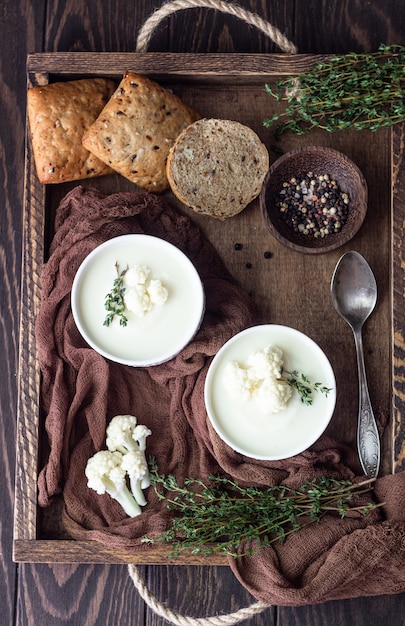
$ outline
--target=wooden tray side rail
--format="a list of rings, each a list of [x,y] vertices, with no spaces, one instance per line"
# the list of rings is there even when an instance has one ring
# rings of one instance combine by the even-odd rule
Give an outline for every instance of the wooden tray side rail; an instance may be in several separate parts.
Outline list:
[[[124,563],[128,562],[153,564],[167,563],[168,547],[156,547],[134,554],[109,549],[95,542],[78,542],[74,540],[42,537],[38,529],[37,483],[38,463],[41,448],[40,383],[41,377],[36,357],[35,338],[35,320],[40,302],[40,271],[45,255],[47,189],[37,180],[29,139],[27,134],[25,180],[23,269],[21,298],[20,351],[15,516],[14,539],[14,560],[20,562]],[[233,54],[209,55],[148,53],[144,54],[76,53],[47,53],[29,55],[27,67],[29,84],[45,84],[54,77],[61,80],[74,76],[99,75],[119,78],[127,68],[169,81],[173,79],[188,82],[197,80],[203,84],[230,82],[238,84],[263,83],[284,75],[295,74],[309,69],[323,57],[303,55],[247,55]],[[405,222],[404,127],[400,125],[391,131],[391,157],[394,168],[391,206],[392,242],[390,268],[392,292],[393,331],[392,336],[392,420],[390,427],[393,444],[390,462],[391,471],[399,471],[405,468],[404,428],[401,417],[405,409],[404,378],[405,374],[404,309],[405,260],[403,250],[403,229]],[[221,565],[227,562],[223,555],[206,557],[188,555],[172,559],[169,563]]]
[[[405,309],[404,305],[405,283],[405,249],[404,245],[405,229],[405,124],[403,123],[394,127],[392,135],[392,169],[393,173],[392,190],[392,289],[393,333],[392,331],[393,395],[392,438],[392,472],[405,471]]]
[[[39,415],[39,394],[41,379],[39,364],[36,358],[35,321],[40,301],[40,270],[43,259],[43,251],[45,228],[45,188],[37,178],[29,140],[26,135],[25,184],[23,226],[23,248],[21,290],[21,313],[19,347],[19,394],[17,408],[17,440],[15,485],[14,542],[16,546],[20,540],[35,540],[37,535],[37,486],[40,420]]]

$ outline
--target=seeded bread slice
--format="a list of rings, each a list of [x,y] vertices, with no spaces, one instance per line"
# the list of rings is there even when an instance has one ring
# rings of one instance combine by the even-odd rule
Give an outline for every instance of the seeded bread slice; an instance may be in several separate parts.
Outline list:
[[[142,188],[156,193],[165,191],[169,187],[165,169],[167,156],[170,148],[181,131],[191,123],[201,117],[199,113],[184,103],[175,95],[160,85],[144,76],[131,72],[126,72],[119,86],[97,119],[87,132],[83,140],[83,145],[100,159],[109,165],[116,171]]]
[[[27,111],[32,142],[32,147],[37,174],[40,181],[45,184],[58,183],[93,177],[111,173],[114,171],[82,146],[82,138],[89,126],[94,122],[114,91],[116,85],[112,80],[101,78],[91,78],[50,84],[43,86],[36,86],[29,89],[27,95]]]
[[[239,213],[259,194],[265,176],[269,168],[269,155],[266,147],[252,129],[236,121],[216,119],[201,119],[192,124],[179,135],[169,153],[166,168],[167,177],[172,191],[181,202],[197,212],[223,220]]]

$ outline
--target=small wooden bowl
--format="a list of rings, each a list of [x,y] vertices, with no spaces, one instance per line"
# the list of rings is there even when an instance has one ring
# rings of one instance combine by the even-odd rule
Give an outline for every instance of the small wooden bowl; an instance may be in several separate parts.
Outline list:
[[[309,254],[316,254],[325,253],[340,247],[354,237],[360,228],[366,216],[368,192],[366,182],[363,175],[359,169],[347,156],[336,150],[324,147],[311,146],[296,149],[285,154],[273,163],[265,178],[260,196],[260,203],[263,215],[270,233],[282,244],[298,252]],[[283,220],[277,203],[280,199],[279,195],[284,183],[291,179],[311,171],[315,175],[328,174],[330,178],[336,181],[342,192],[346,192],[350,199],[348,207],[349,211],[346,221],[339,231],[322,237],[296,232]]]

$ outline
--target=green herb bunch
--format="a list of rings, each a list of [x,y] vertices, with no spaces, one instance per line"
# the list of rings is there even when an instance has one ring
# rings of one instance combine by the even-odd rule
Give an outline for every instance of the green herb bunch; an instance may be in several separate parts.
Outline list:
[[[290,76],[276,83],[274,89],[269,84],[264,85],[266,92],[278,101],[287,103],[285,111],[274,115],[263,122],[266,127],[272,126],[275,122],[279,122],[275,129],[276,138],[288,129],[297,134],[302,134],[318,127],[329,132],[350,128],[358,130],[367,129],[372,131],[401,122],[405,119],[404,89],[405,85],[405,47],[381,45],[376,53],[351,53],[333,57],[316,65],[313,70],[300,74],[296,77]]]
[[[304,373],[300,373],[296,370],[290,372],[283,370],[282,380],[284,380],[299,393],[301,402],[306,405],[312,405],[313,399],[312,391],[323,393],[327,397],[332,390],[333,389],[327,387],[320,382],[312,383],[308,376]]]
[[[171,527],[157,538],[144,538],[143,542],[171,544],[172,548],[170,556],[177,556],[183,551],[189,551],[193,554],[225,553],[234,557],[243,556],[238,551],[240,544],[246,540],[254,543],[255,548],[249,548],[245,554],[251,554],[259,549],[276,541],[284,541],[289,534],[298,531],[304,526],[320,520],[325,513],[334,513],[344,518],[349,510],[365,515],[379,505],[371,503],[365,505],[353,504],[353,498],[371,491],[373,479],[366,480],[358,484],[323,477],[319,480],[306,482],[298,491],[284,486],[274,486],[263,489],[255,487],[242,487],[235,481],[225,477],[209,476],[209,484],[200,479],[187,478],[181,486],[173,475],[165,476],[159,473],[156,461],[153,457],[150,461],[150,473],[151,483],[159,499],[166,502],[167,508],[174,512]]]
[[[105,297],[104,307],[108,312],[104,320],[103,325],[110,326],[115,316],[119,316],[119,322],[121,326],[127,326],[128,320],[125,314],[125,305],[124,298],[125,288],[123,279],[128,269],[128,267],[121,271],[120,272],[118,261],[115,265],[117,276],[114,280],[112,289]]]

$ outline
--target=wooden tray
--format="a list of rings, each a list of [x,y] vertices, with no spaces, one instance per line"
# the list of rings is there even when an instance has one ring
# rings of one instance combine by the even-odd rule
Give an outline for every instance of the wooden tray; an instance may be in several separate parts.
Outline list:
[[[167,86],[207,117],[229,117],[251,126],[268,146],[272,162],[277,158],[279,149],[285,151],[300,145],[327,145],[346,153],[363,171],[369,187],[369,209],[364,225],[354,239],[343,248],[325,255],[308,256],[286,250],[267,233],[257,200],[238,216],[223,223],[208,217],[192,215],[223,257],[227,266],[243,287],[253,294],[259,306],[261,321],[290,325],[310,335],[324,350],[332,362],[337,378],[338,400],[335,414],[327,433],[355,447],[358,393],[355,351],[350,329],[333,310],[329,292],[331,275],[338,258],[346,249],[356,249],[366,257],[375,273],[379,290],[377,307],[364,329],[365,356],[371,396],[377,417],[386,424],[383,436],[381,474],[405,470],[405,429],[401,417],[405,407],[405,369],[404,312],[405,262],[402,242],[405,213],[404,125],[375,132],[343,131],[333,134],[316,132],[299,137],[286,134],[275,149],[270,130],[264,129],[263,120],[271,114],[276,104],[264,91],[264,84],[284,76],[308,70],[323,57],[303,55],[227,54],[46,53],[29,55],[27,65],[29,86],[89,76],[105,76],[120,80],[126,69],[145,74]],[[60,501],[44,511],[37,507],[37,467],[44,441],[39,402],[41,378],[36,356],[34,328],[40,300],[40,268],[47,256],[55,210],[61,198],[78,183],[42,186],[36,176],[30,143],[27,137],[24,216],[24,235],[21,312],[14,555],[16,561],[40,562],[159,563],[166,562],[167,549],[159,545],[137,555],[108,549],[97,543],[74,541],[67,536],[61,522]],[[135,189],[133,184],[117,175],[82,182],[106,192]],[[226,564],[225,556],[200,557],[183,555],[170,563]],[[235,243],[243,243],[242,250],[235,249]],[[168,200],[174,202],[172,195],[167,193]]]

